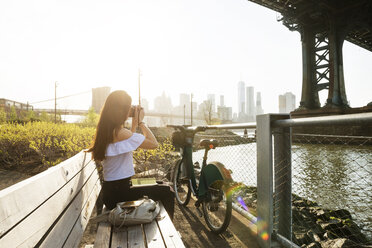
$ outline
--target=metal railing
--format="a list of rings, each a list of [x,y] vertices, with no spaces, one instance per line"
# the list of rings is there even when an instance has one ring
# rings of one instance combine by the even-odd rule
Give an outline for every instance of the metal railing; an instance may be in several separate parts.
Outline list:
[[[195,144],[202,138],[213,138],[219,140],[221,146],[209,152],[208,161],[216,160],[221,162],[232,171],[232,175],[237,184],[234,194],[234,209],[249,220],[254,225],[260,247],[272,247],[280,244],[286,247],[325,247],[343,244],[358,247],[372,244],[372,140],[372,135],[355,135],[353,127],[372,128],[372,113],[362,114],[293,119],[286,114],[269,114],[257,116],[257,124],[251,123],[207,126],[210,130],[196,135]],[[196,149],[192,160],[201,162],[202,152]],[[348,128],[352,130],[350,135],[345,132]]]
[[[372,128],[372,113],[297,119],[271,120],[270,131],[274,138],[274,155],[273,164],[263,165],[272,169],[273,185],[271,195],[270,208],[264,209],[271,227],[267,231],[274,237],[266,242],[261,242],[261,246],[270,247],[276,241],[287,247],[328,247],[345,245],[349,247],[358,247],[371,245],[372,235],[372,137],[364,136],[351,136],[345,134],[354,132],[353,127]],[[277,116],[265,116],[272,119],[283,117]],[[326,134],[330,130],[334,131],[332,135]],[[258,193],[260,201],[260,187]],[[314,134],[319,132],[324,134]],[[367,128],[364,132],[368,132]]]

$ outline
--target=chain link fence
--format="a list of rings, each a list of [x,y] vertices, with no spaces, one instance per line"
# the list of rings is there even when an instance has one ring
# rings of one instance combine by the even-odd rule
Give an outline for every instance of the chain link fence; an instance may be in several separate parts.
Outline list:
[[[291,199],[284,199],[279,197],[281,189],[280,185],[276,185],[276,192],[274,192],[274,232],[277,231],[279,212],[277,207],[280,201],[286,201],[291,200],[292,217],[291,234],[292,242],[301,247],[364,247],[372,245],[372,137],[329,135],[303,134],[293,133],[292,138],[291,156],[292,190]],[[277,169],[275,180],[281,182],[280,178],[283,173]]]
[[[372,115],[365,115],[319,118],[311,118],[293,121],[281,115],[265,115],[259,118],[257,133],[253,126],[239,126],[240,129],[233,129],[232,125],[211,126],[206,132],[197,133],[194,140],[193,162],[202,165],[204,150],[198,146],[201,139],[217,139],[220,145],[208,152],[208,161],[217,161],[223,163],[231,172],[236,185],[232,190],[233,196],[233,208],[251,221],[256,227],[256,233],[260,247],[270,247],[277,242],[286,247],[372,247],[372,135],[364,136],[354,134],[366,130],[363,125],[371,126]],[[347,129],[352,131],[350,136],[340,135],[336,132],[343,129],[342,125],[346,125]],[[302,130],[308,130],[324,134],[308,134]],[[357,128],[350,126],[357,124]],[[257,149],[257,143],[261,149]]]
[[[218,161],[225,165],[225,167],[231,171],[233,179],[236,183],[236,184],[231,190],[234,205],[251,214],[256,215],[257,199],[257,166],[255,134],[255,129],[237,129],[235,130],[220,129],[216,130],[208,130],[205,132],[197,133],[195,136],[194,143],[193,162],[196,162],[202,165],[203,158],[205,150],[200,148],[199,145],[200,140],[205,139],[214,139],[218,140],[218,146],[214,149],[209,150],[207,162]]]

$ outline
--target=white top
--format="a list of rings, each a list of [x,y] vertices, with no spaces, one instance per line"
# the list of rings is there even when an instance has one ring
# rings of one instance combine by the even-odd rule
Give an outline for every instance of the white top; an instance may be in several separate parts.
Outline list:
[[[105,181],[111,181],[118,180],[130,177],[134,175],[133,156],[132,151],[136,150],[142,143],[146,139],[142,134],[134,133],[133,132],[132,136],[125,140],[109,144],[106,150],[105,158],[102,163],[103,167],[103,173]]]

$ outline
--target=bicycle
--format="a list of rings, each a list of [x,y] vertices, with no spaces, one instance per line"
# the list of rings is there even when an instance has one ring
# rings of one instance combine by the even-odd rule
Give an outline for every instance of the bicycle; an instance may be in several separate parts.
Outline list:
[[[209,140],[205,139],[201,140],[199,145],[205,148],[203,160],[201,169],[197,161],[194,165],[192,159],[194,135],[198,132],[208,129],[202,126],[194,127],[196,128],[174,125],[167,125],[177,130],[172,135],[172,141],[174,146],[180,149],[181,158],[176,163],[173,169],[172,178],[176,199],[179,205],[186,206],[189,202],[191,197],[191,193],[197,198],[195,206],[201,218],[204,214],[204,218],[209,228],[215,233],[220,234],[226,230],[230,222],[232,210],[232,203],[231,194],[228,194],[228,190],[233,181],[229,170],[227,170],[223,164],[219,162],[211,162],[207,163],[207,154],[210,149],[215,149],[218,145],[218,141],[214,139]],[[203,213],[198,209],[202,205]]]

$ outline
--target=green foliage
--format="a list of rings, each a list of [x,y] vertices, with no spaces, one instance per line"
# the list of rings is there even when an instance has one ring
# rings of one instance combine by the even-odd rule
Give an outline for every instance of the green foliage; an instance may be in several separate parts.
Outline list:
[[[0,124],[5,123],[7,119],[6,113],[1,107],[0,109]]]
[[[98,123],[99,117],[99,116],[95,111],[93,107],[91,107],[88,112],[85,116],[81,123],[83,126],[92,127],[96,127]]]
[[[174,164],[175,160],[180,157],[174,153],[174,148],[169,138],[159,144],[158,148],[153,150],[147,150],[139,149],[133,153],[133,157],[136,162],[136,166],[135,169],[136,173],[135,177],[154,177],[158,180],[163,180],[167,179],[170,180],[171,171]]]
[[[74,155],[83,149],[89,146],[94,135],[95,128],[83,128],[73,124],[58,124],[43,122],[29,122],[24,124],[2,124],[0,131],[0,167],[8,168],[21,166],[29,164],[42,164],[46,166],[52,166]]]
[[[173,153],[175,149],[172,144],[170,139],[168,138],[163,141],[163,142],[159,144],[158,148],[151,150],[138,149],[138,150],[133,153],[133,157],[138,163],[153,162],[160,163],[164,163],[168,158],[173,157]]]
[[[35,112],[32,110],[30,110],[26,112],[26,115],[25,120],[28,121],[34,120],[36,119]]]
[[[11,122],[13,122],[17,121],[18,118],[15,106],[11,106],[8,120]]]
[[[39,120],[43,122],[53,122],[54,120],[54,118],[49,114],[43,111],[39,116]]]

